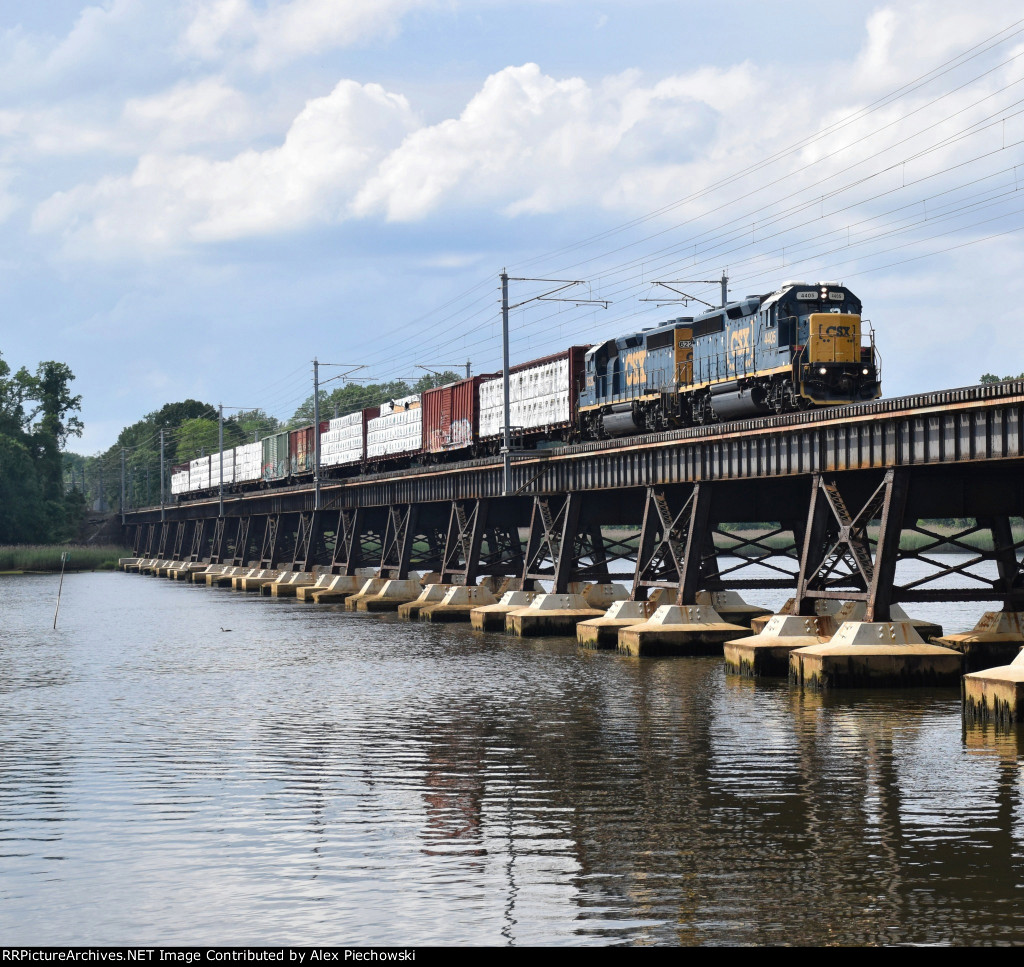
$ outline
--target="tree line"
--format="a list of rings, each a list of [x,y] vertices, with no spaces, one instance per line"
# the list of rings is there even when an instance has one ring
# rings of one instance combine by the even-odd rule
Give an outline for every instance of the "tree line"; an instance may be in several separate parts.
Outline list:
[[[10,366],[0,355],[0,544],[60,542],[72,538],[77,531],[84,507],[83,495],[66,489],[62,465],[62,453],[70,437],[81,436],[82,424],[77,414],[81,405],[81,396],[71,394],[70,385],[75,376],[65,364],[54,361],[40,362],[33,374],[24,366],[13,373]]]
[[[220,428],[218,406],[198,400],[190,399],[165,405],[122,430],[114,444],[102,453],[91,457],[73,453],[64,454],[65,490],[82,493],[86,507],[95,512],[121,509],[122,476],[124,483],[124,505],[126,509],[158,505],[161,497],[161,430],[163,442],[164,495],[170,499],[170,475],[173,468],[205,455],[218,452]],[[447,372],[427,375],[412,384],[401,380],[370,384],[348,383],[332,390],[320,390],[320,415],[322,421],[360,411],[364,408],[459,380],[458,374]],[[276,433],[310,424],[313,418],[313,397],[311,393],[284,422],[259,409],[243,410],[223,414],[223,445],[226,450]]]
[[[23,367],[14,373],[0,354],[0,543],[43,543],[67,540],[76,535],[85,512],[120,510],[123,462],[125,508],[157,505],[160,501],[162,436],[165,495],[169,498],[171,469],[194,458],[218,451],[220,429],[216,405],[192,399],[167,404],[123,429],[114,444],[102,453],[90,456],[65,451],[69,439],[81,435],[81,397],[70,393],[74,375],[66,364],[53,361],[41,362],[34,373]],[[365,384],[350,382],[319,394],[322,421],[460,380],[459,373],[430,373],[412,383],[402,380]],[[309,424],[313,417],[313,395],[308,396],[284,422],[259,409],[235,411],[223,420],[223,444],[226,449],[287,429]],[[1024,374],[1000,377],[987,372],[978,379],[981,384],[1024,378]]]

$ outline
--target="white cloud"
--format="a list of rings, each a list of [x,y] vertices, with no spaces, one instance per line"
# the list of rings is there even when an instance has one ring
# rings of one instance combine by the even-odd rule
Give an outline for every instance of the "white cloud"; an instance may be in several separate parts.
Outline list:
[[[129,101],[122,112],[128,136],[149,138],[131,175],[111,176],[55,194],[36,208],[33,226],[37,232],[61,234],[72,248],[96,255],[141,246],[170,246],[284,232],[351,219],[421,220],[443,210],[498,212],[509,217],[598,208],[627,216],[656,209],[766,157],[877,96],[879,72],[911,65],[886,80],[887,89],[918,75],[930,36],[945,36],[944,21],[929,7],[879,11],[871,18],[866,42],[812,85],[786,69],[746,62],[727,68],[706,67],[651,81],[635,70],[595,81],[549,76],[536,64],[508,67],[489,76],[457,117],[420,127],[405,97],[374,84],[341,81],[330,95],[307,102],[278,147],[244,150],[227,159],[202,150],[206,143],[241,136],[254,112],[242,94],[217,77],[181,85],[161,94]],[[316,32],[302,33],[327,13],[319,0],[275,4],[257,15],[247,0],[203,4],[193,21],[195,48],[212,50],[242,23],[257,40],[270,22],[278,23],[277,41],[296,52]],[[867,137],[880,121],[907,109],[902,103],[779,162],[771,177],[786,176],[786,191],[804,186],[894,140],[898,129],[875,140]],[[369,7],[359,1],[323,35],[353,37],[376,21]],[[764,185],[756,180],[689,205],[691,219]],[[991,30],[984,17],[952,11],[961,46]],[[968,91],[951,94],[935,111],[948,116],[980,95],[976,84]],[[1014,65],[989,79],[993,91],[1021,74]],[[849,145],[842,158],[807,167],[840,145]],[[915,176],[946,159],[952,149],[913,169]],[[411,4],[383,3],[380,8],[390,17]],[[913,96],[919,105],[934,95],[926,90]]]
[[[174,246],[187,241],[214,241],[292,229],[307,224],[338,219],[347,198],[389,146],[399,142],[412,124],[411,112],[404,98],[386,92],[377,85],[342,81],[328,96],[310,101],[293,122],[281,146],[264,151],[248,150],[227,161],[214,161],[195,154],[144,154],[129,177],[110,177],[51,196],[34,212],[33,227],[37,232],[59,232],[74,248],[124,251],[135,245]]]
[[[510,215],[555,211],[598,199],[610,207],[651,201],[635,197],[631,188],[654,169],[663,176],[678,171],[701,150],[714,143],[716,119],[755,93],[759,84],[747,64],[725,71],[707,69],[644,86],[634,71],[591,86],[578,78],[559,81],[543,74],[534,63],[492,74],[459,117],[413,133],[385,162],[356,198],[353,211],[361,216],[380,211],[393,221],[421,218],[444,203],[497,205]]]
[[[123,118],[130,127],[147,136],[151,145],[167,149],[177,149],[189,145],[233,139],[248,131],[252,122],[251,111],[246,97],[219,78],[207,78],[196,83],[182,82],[168,91],[148,97],[128,99],[123,110]]]
[[[205,0],[198,4],[184,35],[186,47],[196,55],[212,60],[221,58],[230,52],[243,53],[253,67],[262,70],[278,67],[299,57],[362,42],[370,38],[394,35],[403,16],[412,10],[436,5],[436,0],[293,0],[289,2],[273,2],[264,10],[257,9],[249,0]]]
[[[59,36],[14,26],[0,34],[0,61],[4,65],[0,86],[7,94],[31,92],[36,96],[63,98],[69,95],[79,97],[86,93],[108,93],[129,84],[144,85],[171,69],[174,59],[170,47],[183,28],[184,18],[180,5],[152,0],[107,0],[83,6],[69,30]]]

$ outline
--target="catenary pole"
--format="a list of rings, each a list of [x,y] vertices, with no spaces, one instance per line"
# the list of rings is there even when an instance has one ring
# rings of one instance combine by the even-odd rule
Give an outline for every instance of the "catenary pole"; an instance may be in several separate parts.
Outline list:
[[[160,434],[160,493],[161,521],[165,521],[165,491],[164,446],[164,429],[161,427]]]
[[[219,456],[219,480],[218,503],[218,516],[223,519],[224,513],[223,488],[224,479],[223,462],[223,405],[220,403],[218,414],[218,434]]]
[[[320,435],[320,420],[318,358],[313,359],[313,376],[314,392],[313,396],[314,408],[314,425],[313,429],[314,439],[314,511],[320,511],[321,494],[320,487],[321,440]]]
[[[509,315],[508,292],[508,275],[504,269],[501,274],[502,296],[502,334],[503,356],[503,441],[502,445],[503,465],[503,495],[511,494],[511,446],[510,401],[509,344]]]

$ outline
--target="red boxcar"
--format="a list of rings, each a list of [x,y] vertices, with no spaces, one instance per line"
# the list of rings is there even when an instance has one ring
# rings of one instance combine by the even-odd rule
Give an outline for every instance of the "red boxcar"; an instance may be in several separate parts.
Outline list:
[[[468,448],[474,445],[479,435],[479,421],[478,388],[481,381],[492,376],[480,375],[455,383],[425,391],[421,396],[422,416],[422,445],[424,452],[437,453]]]
[[[362,409],[362,458],[365,460],[367,449],[368,422],[380,416],[380,405]]]
[[[289,465],[291,474],[312,472],[315,460],[315,445],[314,426],[311,425],[289,432]],[[329,423],[323,422],[320,425],[322,433],[329,427]]]

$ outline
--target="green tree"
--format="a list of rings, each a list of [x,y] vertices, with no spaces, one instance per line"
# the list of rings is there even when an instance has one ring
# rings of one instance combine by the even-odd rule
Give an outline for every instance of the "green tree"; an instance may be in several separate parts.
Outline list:
[[[46,539],[47,524],[44,514],[42,497],[31,452],[25,444],[8,436],[0,434],[0,544],[39,542]]]
[[[218,408],[211,404],[192,399],[188,399],[184,401],[166,404],[160,409],[146,415],[143,421],[157,430],[162,429],[175,429],[188,420],[198,418],[211,418],[216,416]]]
[[[239,436],[239,442],[251,442],[255,435],[258,439],[279,431],[281,425],[279,420],[269,415],[263,409],[255,409],[251,410],[241,410],[237,412],[230,418],[230,422],[237,428]]]
[[[343,416],[386,401],[410,395],[413,391],[405,381],[398,380],[375,384],[367,384],[349,383],[328,393],[324,390],[320,390],[320,414],[323,421],[337,416]],[[290,422],[293,426],[311,423],[313,419],[313,398],[311,394],[295,412]]]
[[[26,403],[31,397],[35,382],[28,370],[23,367],[12,376],[10,368],[0,353],[0,431],[14,438],[18,438],[24,434],[27,421],[25,409]]]
[[[175,462],[179,464],[187,462],[198,457],[202,454],[208,455],[218,449],[218,422],[214,420],[199,417],[185,420],[179,427],[177,433],[178,440],[175,455]]]
[[[55,361],[40,362],[34,375],[23,367],[13,374],[8,364],[0,358],[0,525],[0,541],[14,542],[31,541],[43,542],[66,539],[76,530],[83,508],[81,496],[69,493],[65,485],[63,450],[69,437],[81,434],[82,424],[77,415],[82,398],[71,393],[69,386],[75,377],[66,364]]]
[[[428,373],[422,377],[412,386],[412,393],[421,394],[427,390],[457,382],[465,378],[451,371],[446,371],[442,373]]]
[[[979,383],[984,384],[995,383],[1004,381],[1024,379],[1024,372],[1017,376],[1009,375],[1003,377],[999,377],[990,373],[985,373],[979,378]]]

